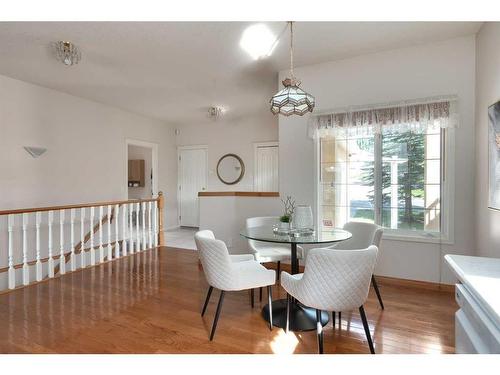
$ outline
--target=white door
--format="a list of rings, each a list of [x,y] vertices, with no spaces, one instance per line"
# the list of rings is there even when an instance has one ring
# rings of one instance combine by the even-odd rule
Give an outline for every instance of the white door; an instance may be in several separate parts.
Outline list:
[[[279,151],[278,146],[258,146],[256,149],[256,166],[255,189],[256,191],[271,192],[279,192]]]
[[[179,221],[181,226],[195,227],[199,227],[199,203],[198,192],[206,190],[207,184],[207,148],[200,149],[179,149],[179,210]]]

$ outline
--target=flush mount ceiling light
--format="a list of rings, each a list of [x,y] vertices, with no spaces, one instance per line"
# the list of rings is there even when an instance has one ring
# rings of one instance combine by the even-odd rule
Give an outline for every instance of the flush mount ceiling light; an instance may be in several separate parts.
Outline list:
[[[255,60],[270,56],[274,49],[278,43],[278,39],[269,29],[265,24],[256,24],[251,26],[250,26],[244,31],[240,41],[240,47],[244,50]]]
[[[56,58],[65,65],[69,66],[77,64],[81,59],[81,53],[78,47],[72,43],[67,41],[59,41],[55,43],[54,42],[56,54]]]
[[[224,107],[220,106],[213,106],[208,109],[207,116],[214,121],[220,118],[226,111],[226,110]]]
[[[308,112],[312,112],[315,105],[315,98],[300,88],[301,81],[294,76],[293,63],[293,22],[289,22],[290,28],[290,77],[282,81],[284,88],[273,96],[270,101],[271,105],[271,112],[274,114],[281,114],[287,116],[296,114],[301,116]]]

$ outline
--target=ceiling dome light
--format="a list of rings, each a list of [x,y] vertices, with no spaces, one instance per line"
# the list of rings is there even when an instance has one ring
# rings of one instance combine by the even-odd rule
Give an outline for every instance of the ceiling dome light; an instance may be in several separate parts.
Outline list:
[[[227,109],[221,106],[213,106],[208,108],[207,116],[211,119],[215,121],[217,120],[224,115],[227,110]]]
[[[290,77],[282,81],[284,88],[273,96],[270,101],[271,105],[271,112],[274,114],[280,114],[288,116],[296,114],[301,116],[308,112],[312,112],[315,105],[315,98],[300,88],[299,87],[301,81],[294,76],[293,65],[293,22],[290,22],[290,71]]]
[[[265,24],[256,24],[251,26],[250,26],[244,31],[240,41],[240,47],[244,50],[255,60],[270,56],[274,49],[278,43],[278,40]]]
[[[55,43],[56,58],[65,65],[69,66],[77,64],[81,59],[81,53],[78,47],[71,42],[63,41],[59,41]]]

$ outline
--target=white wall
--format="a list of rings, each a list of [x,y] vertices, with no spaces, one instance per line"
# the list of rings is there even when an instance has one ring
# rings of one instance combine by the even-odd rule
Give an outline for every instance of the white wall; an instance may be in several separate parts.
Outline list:
[[[460,128],[456,130],[456,157],[455,182],[457,187],[455,201],[455,244],[445,245],[383,240],[376,274],[403,278],[437,282],[453,282],[454,278],[442,261],[442,256],[447,253],[473,254],[475,249],[474,232],[474,130],[475,42],[474,35],[443,42],[361,56],[349,59],[298,68],[294,72],[302,81],[302,87],[316,97],[317,104],[316,112],[351,105],[363,105],[440,95],[457,94],[459,99]],[[315,184],[314,179],[314,142],[306,136],[307,118],[294,116],[288,118],[279,117],[280,164],[280,192],[282,196],[293,195],[298,203],[309,204],[314,207]],[[280,72],[280,82],[288,72]]]
[[[179,127],[180,133],[177,137],[176,146],[197,145],[208,145],[208,165],[209,170],[208,183],[208,191],[253,191],[254,161],[254,142],[274,141],[278,140],[278,119],[269,112],[265,110],[255,115],[234,119],[221,119],[217,121],[208,121],[202,124],[183,125]],[[245,174],[242,180],[234,185],[226,185],[219,181],[216,172],[216,165],[221,156],[228,153],[234,153],[241,157],[245,165]],[[266,100],[265,93],[263,93],[263,100]]]
[[[152,150],[151,148],[133,145],[128,145],[128,160],[144,160],[144,179],[145,179],[143,187],[128,187],[128,199],[146,199],[151,197],[152,189],[151,173],[152,167]]]
[[[166,227],[176,225],[177,203],[176,191],[177,169],[174,130],[162,122],[130,113],[122,110],[3,76],[0,77],[0,209],[17,208],[109,200],[127,199],[126,138],[159,143],[159,187],[166,195]],[[47,147],[47,152],[38,159],[33,159],[22,147],[26,145]]]
[[[478,256],[500,257],[500,211],[488,209],[488,120],[487,111],[489,106],[500,99],[500,23],[485,23],[477,34],[476,45],[476,119],[476,194],[475,198],[476,208],[476,219],[475,224]]]
[[[247,218],[261,216],[279,216],[282,211],[282,203],[279,197],[252,197],[230,196],[211,196],[207,197],[200,197],[200,230],[208,229],[212,230],[217,238],[223,240],[226,244],[230,252],[235,254],[242,253],[249,253],[248,241],[239,234],[241,229],[245,227]]]

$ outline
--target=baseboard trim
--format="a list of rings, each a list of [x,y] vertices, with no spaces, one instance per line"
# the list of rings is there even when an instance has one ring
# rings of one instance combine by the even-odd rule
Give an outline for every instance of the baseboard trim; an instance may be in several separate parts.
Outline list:
[[[173,225],[175,226],[168,227],[164,229],[164,232],[169,231],[175,230],[180,228],[180,225]]]
[[[433,282],[415,280],[398,278],[394,277],[382,276],[375,275],[378,285],[385,285],[416,288],[426,290],[433,290],[438,291],[449,292],[454,293],[455,287],[454,285],[437,283]],[[291,264],[281,262],[281,270],[291,272]],[[272,269],[276,269],[276,263],[265,263],[266,268]],[[301,265],[299,268],[299,272],[303,272],[305,267]]]
[[[455,289],[455,285],[445,284],[433,282],[398,278],[385,276],[379,276],[375,275],[377,280],[378,284],[385,285],[391,285],[396,286],[417,288],[421,289],[442,291],[454,293]]]

